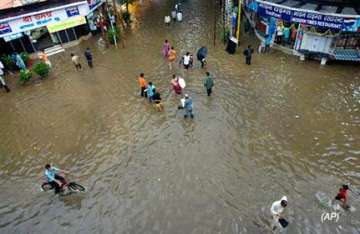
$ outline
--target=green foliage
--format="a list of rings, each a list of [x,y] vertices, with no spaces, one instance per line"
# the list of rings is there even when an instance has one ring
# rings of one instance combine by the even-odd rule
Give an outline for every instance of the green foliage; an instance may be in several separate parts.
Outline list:
[[[120,38],[120,32],[115,26],[114,29],[110,28],[107,33],[108,38],[111,44],[115,44],[114,37],[114,36],[116,37],[116,41],[119,42]]]
[[[19,81],[23,84],[24,84],[29,81],[32,77],[32,73],[31,71],[26,69],[27,70],[22,70],[24,69],[20,70],[20,77]]]
[[[2,57],[1,56],[1,60],[6,68],[10,70],[15,70],[16,68],[15,62],[13,60],[11,56],[12,55],[7,55]]]
[[[131,4],[135,2],[137,0],[117,0],[117,2],[121,4],[125,4],[126,6],[126,11],[122,13],[122,16],[124,20],[127,25],[131,24],[131,15],[129,11],[129,4]]]
[[[20,55],[23,60],[25,64],[26,65],[27,65],[30,57],[28,53],[27,52],[24,52],[20,53]]]
[[[32,70],[42,78],[43,78],[49,74],[50,68],[46,63],[40,62],[38,62],[33,65]]]
[[[117,0],[118,3],[123,4],[127,4],[125,5],[131,4],[137,0]]]

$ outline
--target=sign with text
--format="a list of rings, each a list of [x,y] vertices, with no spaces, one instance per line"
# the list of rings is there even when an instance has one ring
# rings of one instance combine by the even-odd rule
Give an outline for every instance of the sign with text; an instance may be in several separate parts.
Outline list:
[[[344,18],[335,16],[319,14],[315,13],[307,12],[294,11],[292,15],[292,22],[296,22],[301,24],[317,26],[318,27],[323,27],[337,29],[342,29],[344,21]]]
[[[303,9],[298,9],[286,7],[279,5],[256,0],[246,0],[246,6],[250,9],[257,12],[260,15],[264,17],[272,17],[283,20],[288,22],[292,22],[319,27],[341,30],[347,30],[351,29],[352,31],[357,30],[355,25],[358,19],[354,18],[341,17],[341,15],[337,15],[329,14],[318,12],[310,11]]]
[[[6,40],[4,41],[7,42],[23,37],[23,33],[16,33],[18,34],[13,34],[9,36],[7,36],[2,39]]]
[[[103,4],[103,0],[88,0],[89,7],[91,11],[96,9],[97,7],[101,5],[102,2]]]
[[[70,18],[81,16],[86,16],[89,12],[89,7],[86,2],[76,6],[65,7],[61,9],[53,10],[48,10],[48,11],[26,16],[17,18],[8,22],[0,23],[0,37],[8,36],[12,34],[28,31],[38,28],[47,26],[47,25],[56,23],[64,21]]]
[[[80,15],[80,13],[77,7],[70,7],[65,9],[68,17],[76,16]]]
[[[258,14],[262,16],[269,17],[273,17],[282,19],[289,22],[291,21],[292,11],[288,9],[274,6],[262,3],[259,3],[257,9]]]
[[[85,17],[81,16],[78,17],[75,17],[59,22],[52,24],[47,25],[47,28],[50,33],[52,33],[70,28],[87,23]]]
[[[12,31],[12,30],[9,24],[7,23],[3,23],[1,24],[0,25],[0,35],[5,34],[11,33]]]

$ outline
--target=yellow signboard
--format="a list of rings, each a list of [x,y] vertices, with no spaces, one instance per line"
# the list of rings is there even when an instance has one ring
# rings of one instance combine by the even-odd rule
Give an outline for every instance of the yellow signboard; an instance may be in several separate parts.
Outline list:
[[[85,17],[81,16],[77,16],[79,17],[73,17],[63,21],[47,25],[47,28],[50,33],[52,33],[70,28],[87,23]]]

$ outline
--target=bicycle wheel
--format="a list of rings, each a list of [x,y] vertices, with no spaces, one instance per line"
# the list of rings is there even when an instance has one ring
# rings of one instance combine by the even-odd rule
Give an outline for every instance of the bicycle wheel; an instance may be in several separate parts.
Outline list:
[[[45,184],[44,182],[41,186],[42,190],[44,191],[48,191],[54,189],[53,185],[47,182]]]
[[[68,188],[72,191],[84,191],[86,190],[84,186],[81,185],[74,182],[71,182],[68,184]]]

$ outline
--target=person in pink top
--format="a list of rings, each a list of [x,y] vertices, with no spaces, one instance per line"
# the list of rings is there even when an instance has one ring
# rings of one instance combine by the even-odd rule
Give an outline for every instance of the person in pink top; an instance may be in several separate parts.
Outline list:
[[[166,41],[165,39],[165,41],[162,47],[162,54],[165,59],[166,57],[167,59],[168,55],[170,48],[170,44],[167,39]]]

